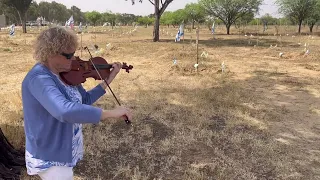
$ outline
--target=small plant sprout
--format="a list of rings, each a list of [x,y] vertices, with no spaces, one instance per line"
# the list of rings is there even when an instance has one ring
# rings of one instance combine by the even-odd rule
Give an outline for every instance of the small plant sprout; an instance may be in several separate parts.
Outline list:
[[[282,52],[280,52],[279,55],[280,58],[283,57],[284,53]]]
[[[309,55],[310,53],[309,49],[307,49],[305,53],[305,55]]]
[[[208,56],[208,52],[203,51],[203,54],[202,52],[201,57],[207,58]]]
[[[223,61],[221,65],[221,68],[223,74],[225,71],[225,62]]]
[[[174,58],[173,63],[175,65],[177,65],[177,61],[176,58]]]

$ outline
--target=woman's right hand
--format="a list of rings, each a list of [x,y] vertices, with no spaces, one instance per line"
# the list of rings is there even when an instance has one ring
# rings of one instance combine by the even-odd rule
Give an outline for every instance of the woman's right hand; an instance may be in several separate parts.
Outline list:
[[[130,109],[123,106],[119,106],[114,109],[110,110],[104,110],[102,115],[102,119],[113,118],[122,118],[124,119],[128,118],[128,119],[130,122],[132,118],[132,114],[130,110]]]

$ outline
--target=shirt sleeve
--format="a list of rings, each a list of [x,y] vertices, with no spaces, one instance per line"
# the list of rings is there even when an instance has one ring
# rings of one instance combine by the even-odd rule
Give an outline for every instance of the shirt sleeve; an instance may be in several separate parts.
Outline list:
[[[89,91],[86,91],[81,84],[80,86],[79,84],[78,89],[82,96],[82,100],[83,104],[92,105],[94,103],[102,96],[106,93],[105,88],[104,90],[100,84],[98,85]]]
[[[58,120],[62,122],[73,123],[99,123],[101,118],[102,109],[93,106],[70,101],[65,96],[59,89],[55,82],[54,82],[53,78],[48,75],[37,75],[30,80],[28,87],[31,93],[48,112],[54,117]]]

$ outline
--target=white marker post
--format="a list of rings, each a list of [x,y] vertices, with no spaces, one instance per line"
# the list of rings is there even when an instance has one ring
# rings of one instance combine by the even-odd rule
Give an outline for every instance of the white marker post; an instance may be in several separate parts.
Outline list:
[[[259,33],[259,19],[257,19],[257,39],[256,46],[260,45],[259,44],[259,36],[260,38]]]
[[[80,57],[82,57],[82,48],[83,50],[82,41],[82,31],[80,31],[81,37],[81,52]]]
[[[198,55],[198,48],[199,34],[199,26],[196,30],[197,39],[196,40],[197,54],[197,62],[195,66],[195,67],[198,73],[198,58],[199,60]]]
[[[80,31],[81,38],[80,40],[81,42],[80,41],[81,45],[81,52],[80,57],[82,57],[82,48],[83,50],[82,41],[82,22],[80,22],[78,27],[79,31],[78,32]]]

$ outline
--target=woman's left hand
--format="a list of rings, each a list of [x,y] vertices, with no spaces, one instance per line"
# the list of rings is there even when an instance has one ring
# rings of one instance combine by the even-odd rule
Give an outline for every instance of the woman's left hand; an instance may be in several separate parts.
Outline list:
[[[113,67],[108,78],[106,80],[109,85],[120,71],[122,66],[123,65],[119,62],[116,62],[112,64],[112,68]],[[106,86],[104,80],[101,84],[104,89],[108,86],[107,85]]]
[[[118,74],[121,69],[122,65],[120,62],[114,62],[112,65],[113,69],[111,70],[111,74],[115,76],[114,77]]]

